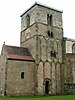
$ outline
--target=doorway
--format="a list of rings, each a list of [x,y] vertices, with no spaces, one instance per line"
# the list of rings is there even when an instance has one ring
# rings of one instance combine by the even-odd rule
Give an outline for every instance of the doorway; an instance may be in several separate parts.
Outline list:
[[[49,81],[46,81],[45,84],[45,94],[49,94]]]

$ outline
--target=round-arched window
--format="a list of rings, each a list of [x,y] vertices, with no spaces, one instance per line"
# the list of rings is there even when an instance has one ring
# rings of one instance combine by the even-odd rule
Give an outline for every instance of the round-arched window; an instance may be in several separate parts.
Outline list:
[[[26,19],[27,23],[26,21],[27,25],[27,29],[30,25],[30,17],[27,13]]]
[[[75,53],[75,42],[72,46],[72,53]]]

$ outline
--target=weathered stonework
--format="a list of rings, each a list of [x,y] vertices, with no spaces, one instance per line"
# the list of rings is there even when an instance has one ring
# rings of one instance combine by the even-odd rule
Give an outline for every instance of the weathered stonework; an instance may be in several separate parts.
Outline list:
[[[0,66],[0,95],[14,96],[31,95],[53,95],[67,93],[75,93],[75,48],[75,42],[74,40],[70,40],[66,38],[63,37],[63,33],[62,16],[62,11],[57,10],[52,8],[47,7],[43,5],[35,3],[30,9],[29,9],[21,15],[21,24],[20,43],[20,47],[12,46],[8,46],[4,44],[2,48]]]
[[[36,80],[35,80],[37,85],[36,88],[37,94],[42,95],[47,93],[46,88],[50,89],[48,91],[48,95],[49,93],[52,94],[61,94],[61,87],[60,66],[62,62],[62,40],[63,36],[62,21],[62,13],[60,11],[52,10],[54,9],[49,9],[45,7],[38,5],[36,5],[33,7],[34,8],[28,11],[28,12],[21,16],[21,20],[23,18],[25,21],[24,21],[20,24],[22,25],[21,30],[21,42],[20,42],[22,47],[26,47],[29,48],[29,49],[31,53],[35,59],[36,71]],[[26,18],[27,14],[30,16],[30,26],[28,27],[25,26],[23,27],[24,22],[26,22]],[[48,13],[50,15],[52,15],[52,25],[48,25],[47,22],[47,17]],[[49,37],[48,35],[48,31],[53,32],[53,38]],[[51,51],[55,51],[56,55],[56,57],[51,57]],[[46,87],[47,82],[49,82],[48,87]],[[35,8],[35,11],[34,9]],[[26,23],[25,24],[26,26]],[[49,80],[46,80],[47,79]]]
[[[71,39],[66,39],[66,53],[72,53],[72,47],[74,43],[75,45],[75,40]]]
[[[73,93],[75,93],[75,54],[69,53],[67,54],[66,55],[66,62],[64,72],[64,92]]]
[[[0,81],[1,79],[0,86],[1,86],[0,90],[0,94],[3,95],[12,96],[27,95],[34,95],[35,93],[35,81],[34,77],[35,73],[35,68],[34,70],[35,66],[34,61],[30,61],[26,60],[23,59],[23,61],[20,57],[20,59],[15,59],[14,57],[14,59],[7,57],[9,56],[8,53],[7,47],[4,43],[1,55],[1,66],[0,64],[1,70],[1,76]],[[20,77],[22,77],[21,75],[22,71],[24,74],[23,79]],[[15,54],[14,56],[16,57]],[[17,52],[19,52],[18,50]]]
[[[8,63],[7,67],[8,65],[7,72],[7,85],[6,83],[7,87],[7,95],[34,95],[35,91],[35,87],[34,76],[34,63],[33,62],[29,62],[25,61],[24,63],[24,61],[20,61],[8,60],[7,65]],[[25,77],[26,78],[22,79],[21,78],[21,72],[24,72],[25,74],[24,78]]]

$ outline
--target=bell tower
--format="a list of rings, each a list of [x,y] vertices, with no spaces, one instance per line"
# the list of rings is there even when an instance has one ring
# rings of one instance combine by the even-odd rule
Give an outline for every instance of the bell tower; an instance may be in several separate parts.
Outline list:
[[[41,95],[46,94],[61,94],[61,71],[60,67],[62,62],[62,43],[63,35],[62,18],[62,11],[53,8],[47,7],[47,6],[36,3],[32,6],[26,11],[21,15],[21,28],[20,41],[20,45],[23,47],[27,47],[30,51],[35,60],[35,83],[36,93]]]

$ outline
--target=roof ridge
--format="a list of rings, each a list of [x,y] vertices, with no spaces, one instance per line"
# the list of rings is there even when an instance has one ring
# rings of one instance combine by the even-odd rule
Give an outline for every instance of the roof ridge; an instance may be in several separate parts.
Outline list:
[[[15,46],[7,45],[5,45],[7,50],[7,58],[15,59],[28,60],[34,60],[34,58],[33,58],[31,53],[28,48]]]
[[[22,48],[28,49],[29,48],[19,46],[7,45],[4,46],[11,47]]]
[[[48,8],[62,13],[63,11],[53,7],[40,3],[36,1],[33,5],[30,6],[32,7],[30,7],[21,14],[20,17],[21,17],[31,9],[35,6],[37,5],[40,6]]]

